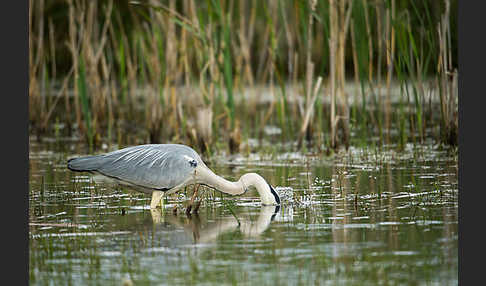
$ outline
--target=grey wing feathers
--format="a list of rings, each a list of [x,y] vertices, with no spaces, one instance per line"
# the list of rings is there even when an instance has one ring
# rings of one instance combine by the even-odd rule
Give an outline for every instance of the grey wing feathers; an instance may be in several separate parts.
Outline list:
[[[170,144],[152,144],[129,147],[101,155],[84,157],[68,160],[68,169],[79,171],[96,171],[106,176],[112,177],[126,182],[148,188],[159,189],[170,189],[185,182],[191,176],[194,169],[201,160],[198,154],[192,149],[184,145]]]
[[[99,159],[100,156],[86,156],[88,157],[75,158],[68,160],[68,167],[70,170],[77,171],[94,171],[98,168],[101,161]]]

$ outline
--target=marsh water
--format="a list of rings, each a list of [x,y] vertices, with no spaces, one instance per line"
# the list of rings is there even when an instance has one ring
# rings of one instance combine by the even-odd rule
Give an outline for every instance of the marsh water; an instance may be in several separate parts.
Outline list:
[[[206,159],[210,168],[227,179],[236,180],[245,172],[258,172],[281,193],[281,207],[262,207],[254,189],[241,197],[232,197],[201,187],[198,199],[202,202],[198,214],[187,216],[184,212],[185,204],[192,194],[192,187],[166,198],[163,207],[152,212],[149,207],[150,197],[119,186],[94,182],[89,174],[70,172],[66,167],[67,158],[86,154],[87,148],[76,140],[62,139],[54,140],[30,140],[29,165],[29,272],[31,285],[124,285],[219,285],[224,284],[249,285],[456,285],[458,281],[458,177],[457,152],[431,144],[418,147],[410,145],[398,153],[392,146],[375,149],[351,149],[327,156],[310,152],[254,152],[236,155],[214,154]],[[100,153],[117,147],[106,146]]]

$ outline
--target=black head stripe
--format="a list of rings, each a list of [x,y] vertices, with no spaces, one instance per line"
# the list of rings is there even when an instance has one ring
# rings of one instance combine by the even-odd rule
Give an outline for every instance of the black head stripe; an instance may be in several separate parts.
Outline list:
[[[280,205],[280,199],[278,195],[271,185],[269,184],[268,184],[270,188],[271,193],[272,193],[275,198],[277,204]]]
[[[280,209],[280,205],[276,205],[278,206],[275,206],[275,209],[273,215],[271,216],[271,220],[272,222],[278,213]]]

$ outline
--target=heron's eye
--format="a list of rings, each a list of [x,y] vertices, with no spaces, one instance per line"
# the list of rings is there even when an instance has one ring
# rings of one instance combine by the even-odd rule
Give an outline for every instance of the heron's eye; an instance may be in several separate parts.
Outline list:
[[[189,162],[191,166],[192,167],[196,167],[197,165],[197,161],[193,159],[194,160],[190,160]]]

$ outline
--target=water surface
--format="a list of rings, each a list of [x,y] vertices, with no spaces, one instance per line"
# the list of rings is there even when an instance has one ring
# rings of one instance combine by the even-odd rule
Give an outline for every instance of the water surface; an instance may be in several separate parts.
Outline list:
[[[229,156],[221,154],[208,158],[210,168],[227,179],[235,180],[247,172],[258,172],[281,192],[283,205],[279,207],[261,207],[255,190],[240,197],[232,197],[201,187],[200,197],[202,204],[198,215],[186,216],[183,211],[186,202],[192,193],[192,187],[166,198],[164,209],[149,210],[150,197],[118,186],[94,183],[89,174],[70,172],[65,165],[69,157],[85,154],[86,148],[73,140],[37,142],[30,141],[29,195],[29,228],[30,284],[35,285],[119,285],[130,280],[136,285],[171,285],[195,283],[199,285],[229,284],[248,285],[399,285],[456,285],[458,281],[458,208],[457,153],[431,146],[416,148],[409,146],[402,152],[394,152],[392,147],[379,150],[350,149],[329,157],[310,153],[284,152],[269,154],[254,153]],[[177,216],[173,212],[174,205],[178,209]]]

